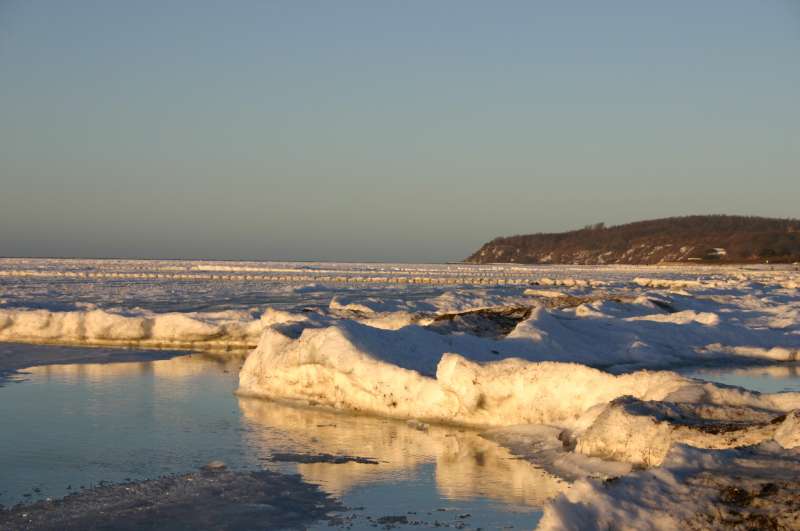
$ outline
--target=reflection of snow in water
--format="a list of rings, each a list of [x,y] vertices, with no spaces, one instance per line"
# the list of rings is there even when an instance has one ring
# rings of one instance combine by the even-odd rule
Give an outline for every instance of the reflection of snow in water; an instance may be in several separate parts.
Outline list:
[[[342,464],[317,463],[297,465],[297,469],[307,481],[319,484],[334,494],[341,495],[358,485],[414,477],[424,464],[434,464],[437,489],[447,498],[461,500],[481,496],[513,504],[539,505],[559,491],[562,482],[525,461],[515,460],[507,450],[480,436],[477,431],[430,425],[417,425],[386,419],[337,413],[319,409],[291,407],[260,399],[240,398],[239,403],[247,425],[264,426],[281,431],[289,440],[289,446],[311,454],[320,453],[354,455],[372,458],[379,462],[378,466],[353,462]],[[253,447],[263,447],[262,455],[280,451],[263,431],[248,431],[245,436]]]
[[[688,376],[729,385],[734,385],[766,393],[785,392],[800,392],[800,365],[794,364],[747,367],[712,368],[686,371]]]
[[[380,500],[374,511],[448,508],[454,514],[473,513],[472,522],[500,522],[525,526],[535,522],[537,508],[560,488],[561,482],[524,462],[514,460],[507,451],[469,431],[433,426],[422,432],[401,422],[287,407],[261,400],[238,398],[233,394],[241,361],[201,354],[151,362],[43,366],[26,371],[23,382],[0,388],[0,422],[15,429],[6,431],[0,441],[0,501],[7,505],[49,496],[56,497],[99,482],[152,477],[167,473],[189,471],[218,458],[233,468],[272,468],[282,472],[300,473],[306,481],[322,484],[327,490],[363,505],[372,505],[369,489],[374,485],[386,499]],[[270,463],[269,457],[277,452],[318,453],[323,451],[376,457],[379,465]],[[418,505],[387,506],[387,500],[407,500],[410,492],[416,492]],[[362,515],[381,516],[368,507]]]

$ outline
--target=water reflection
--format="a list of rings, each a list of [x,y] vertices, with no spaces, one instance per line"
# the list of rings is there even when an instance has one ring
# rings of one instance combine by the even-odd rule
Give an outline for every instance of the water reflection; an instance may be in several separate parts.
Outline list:
[[[0,504],[6,505],[47,496],[62,496],[75,489],[102,481],[121,481],[127,478],[140,479],[194,469],[214,459],[221,459],[233,466],[250,468],[258,462],[242,443],[240,413],[233,392],[237,384],[238,366],[236,360],[221,360],[206,356],[187,356],[150,362],[44,366],[28,369],[20,382],[0,388],[0,437]]]
[[[0,505],[46,497],[58,497],[101,481],[135,480],[188,471],[218,459],[235,468],[268,467],[299,474],[345,500],[346,505],[367,507],[365,514],[395,514],[399,510],[415,510],[433,514],[429,521],[441,516],[440,509],[472,514],[472,526],[521,525],[528,528],[535,523],[539,506],[562,487],[562,483],[472,431],[440,426],[416,429],[403,422],[287,406],[263,400],[234,396],[241,360],[202,355],[194,355],[156,361],[35,367],[25,372],[24,381],[0,388],[0,425],[14,428],[0,431]],[[375,458],[380,464],[275,464],[268,459],[275,453],[344,454]]]
[[[229,355],[194,354],[163,360],[132,362],[53,365],[29,368],[23,371],[45,381],[76,385],[83,382],[110,382],[114,380],[149,377],[167,380],[175,380],[184,381],[204,376],[216,378],[219,373],[237,374],[245,358]],[[35,348],[48,348],[36,346]]]
[[[322,410],[291,407],[262,399],[240,398],[239,403],[245,424],[262,428],[269,427],[269,432],[257,429],[245,431],[250,444],[265,454],[287,451],[281,447],[276,447],[274,438],[260,436],[275,430],[285,434],[288,445],[295,452],[357,455],[378,460],[380,465],[356,463],[334,464],[326,463],[298,464],[297,469],[307,481],[317,483],[330,492],[341,496],[353,488],[371,483],[412,479],[424,464],[435,464],[435,482],[440,495],[453,500],[465,500],[477,497],[485,497],[515,505],[539,506],[563,487],[563,483],[527,462],[514,458],[507,450],[483,438],[475,431],[439,426],[429,426],[424,431],[398,421],[330,412]]]
[[[689,376],[713,382],[742,387],[761,392],[769,393],[789,391],[800,392],[800,364],[794,363],[786,363],[778,365],[746,367],[708,368],[695,370],[685,373]]]

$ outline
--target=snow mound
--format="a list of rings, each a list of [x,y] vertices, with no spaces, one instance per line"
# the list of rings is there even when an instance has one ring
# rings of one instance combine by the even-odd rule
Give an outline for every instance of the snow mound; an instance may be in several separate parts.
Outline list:
[[[373,298],[369,298],[356,302],[351,302],[344,300],[339,296],[334,296],[329,303],[329,307],[332,311],[349,312],[366,315],[374,315],[381,311],[387,311],[396,310],[395,306],[391,305],[384,300]]]
[[[800,406],[796,394],[766,395],[706,384],[669,372],[640,371],[616,376],[578,363],[538,361],[539,352],[524,349],[531,342],[499,341],[462,334],[441,334],[417,325],[395,330],[377,329],[354,321],[342,320],[330,326],[308,327],[289,325],[268,327],[241,370],[239,393],[394,417],[485,426],[507,426],[515,424],[545,424],[573,430],[586,454],[617,455],[599,447],[611,425],[603,423],[604,417],[623,415],[648,422],[650,411],[614,400],[627,395],[641,401],[665,401],[699,405],[682,412],[666,411],[658,413],[666,419],[692,413],[700,424],[738,415],[752,422],[765,422],[786,411]],[[582,439],[578,436],[597,422],[597,426]],[[624,460],[643,461],[625,454]],[[711,404],[721,408],[712,412]]]
[[[654,314],[639,316],[628,317],[626,321],[647,321],[663,323],[669,323],[685,325],[694,322],[708,326],[715,326],[719,324],[720,320],[718,315],[708,312],[696,312],[692,310],[687,310],[668,314]]]
[[[266,329],[257,348],[248,358],[240,373],[240,393],[289,400],[395,417],[485,425],[505,425],[517,423],[557,423],[573,417],[600,402],[606,402],[618,395],[593,385],[598,378],[631,382],[624,390],[648,397],[647,383],[638,383],[636,375],[612,376],[584,366],[558,363],[527,364],[520,359],[510,359],[482,365],[473,360],[488,361],[498,357],[491,352],[495,342],[467,336],[439,334],[421,327],[412,326],[396,331],[375,329],[354,321],[341,321],[329,327],[303,329],[298,335],[296,329],[273,327]],[[680,376],[664,373],[658,380],[685,382]],[[553,385],[533,386],[529,381],[544,381]],[[466,354],[451,354],[452,349]]]
[[[578,362],[600,367],[624,366],[628,370],[638,368],[663,368],[725,358],[747,358],[786,361],[800,359],[800,340],[793,327],[777,329],[746,322],[743,317],[732,318],[717,312],[700,311],[709,303],[693,301],[697,308],[670,312],[671,303],[652,297],[640,297],[629,303],[610,300],[600,300],[562,309],[535,306],[526,320],[519,322],[505,339],[527,344],[524,348],[538,353],[540,359]]]
[[[676,443],[683,443],[702,448],[730,448],[755,444],[772,439],[784,416],[777,413],[769,397],[734,389],[719,388],[719,391],[729,391],[735,396],[726,396],[720,406],[707,398],[699,402],[644,401],[630,396],[623,396],[612,401],[597,418],[577,439],[576,451],[583,454],[627,462],[648,467],[660,465],[670,448]],[[741,398],[759,405],[774,408],[740,406]],[[800,396],[795,396],[796,403],[800,404]],[[751,395],[745,397],[735,395]]]
[[[46,310],[0,309],[0,341],[65,344],[116,346],[134,346],[150,348],[197,348],[207,350],[249,349],[255,346],[264,327],[290,318],[275,311],[264,313],[264,321],[244,311],[230,311],[207,313],[166,313],[156,314],[147,312],[126,315],[99,309],[80,310],[59,312]]]
[[[800,494],[800,461],[795,451],[785,450],[772,441],[756,446],[727,450],[705,450],[679,444],[672,448],[660,468],[638,472],[608,481],[580,480],[548,503],[538,527],[538,531],[598,530],[613,529],[623,531],[678,529],[800,529],[800,507],[796,502]]]

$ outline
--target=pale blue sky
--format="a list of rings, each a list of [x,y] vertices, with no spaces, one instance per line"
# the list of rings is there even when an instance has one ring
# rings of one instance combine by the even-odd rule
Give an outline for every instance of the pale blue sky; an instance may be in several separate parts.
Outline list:
[[[569,229],[599,221],[613,224],[645,218],[694,213],[732,213],[798,217],[800,209],[800,0],[408,1],[46,1],[0,0],[0,255],[439,261],[461,259],[493,236]]]

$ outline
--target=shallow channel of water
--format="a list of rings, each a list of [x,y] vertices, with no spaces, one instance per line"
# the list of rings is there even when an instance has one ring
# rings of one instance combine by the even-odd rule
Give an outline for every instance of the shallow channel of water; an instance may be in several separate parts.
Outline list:
[[[427,525],[443,524],[464,528],[535,527],[543,501],[558,491],[560,482],[469,430],[432,426],[425,430],[416,429],[403,422],[299,408],[234,395],[240,362],[196,354],[166,360],[105,364],[53,365],[28,369],[22,380],[0,388],[0,503],[6,505],[63,495],[98,483],[143,479],[195,469],[213,460],[222,460],[231,468],[268,468],[297,474],[342,499],[346,506],[363,509],[348,511],[357,527],[367,526],[381,516],[400,515]],[[379,464],[352,463],[274,463],[271,456],[281,453],[350,455],[375,459]]]

